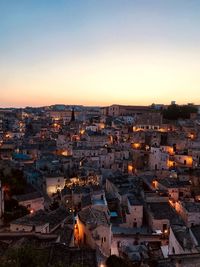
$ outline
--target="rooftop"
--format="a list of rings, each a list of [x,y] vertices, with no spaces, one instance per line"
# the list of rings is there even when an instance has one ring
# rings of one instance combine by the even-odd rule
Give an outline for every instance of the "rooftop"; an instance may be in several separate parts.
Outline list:
[[[190,235],[189,230],[187,227],[178,225],[175,225],[171,226],[173,232],[177,240],[183,249],[192,249],[193,245],[193,243]]]
[[[109,222],[106,216],[105,212],[98,210],[97,210],[93,208],[86,208],[78,213],[78,216],[81,221],[86,225],[90,225],[95,228],[99,225],[109,225]]]
[[[47,223],[49,223],[50,231],[57,225],[67,218],[67,217],[71,215],[64,207],[61,207],[53,211],[49,212],[43,211],[45,210],[40,210],[34,213],[35,214],[30,214],[23,217],[17,219],[11,222],[11,224],[27,225],[32,226],[38,226],[43,225]]]
[[[173,209],[169,204],[168,202],[161,202],[159,203],[150,203],[148,204],[150,211],[152,214],[154,218],[154,219],[158,220],[167,219],[169,220],[171,224],[178,224],[182,225],[184,224],[181,218],[180,217]]]
[[[167,187],[168,188],[174,188],[187,187],[191,186],[191,185],[189,181],[181,181],[175,178],[164,178],[166,179],[162,179],[158,181],[161,184]]]
[[[200,245],[200,225],[196,225],[198,226],[193,226],[191,227],[191,231],[193,234],[198,244],[199,247]]]
[[[131,206],[142,206],[143,205],[141,201],[138,201],[140,200],[133,195],[130,196],[128,196],[128,200]]]
[[[43,198],[42,194],[40,192],[36,191],[37,192],[34,192],[22,195],[17,195],[13,197],[19,202],[23,201],[32,200],[40,198]]]
[[[194,202],[181,202],[185,208],[188,212],[200,212],[200,203]]]

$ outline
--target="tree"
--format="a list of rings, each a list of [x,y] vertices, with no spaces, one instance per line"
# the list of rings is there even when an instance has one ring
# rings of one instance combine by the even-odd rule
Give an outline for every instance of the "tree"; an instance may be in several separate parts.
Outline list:
[[[49,264],[49,250],[44,248],[39,248],[39,249],[32,245],[24,245],[26,246],[9,248],[1,258],[0,265],[0,267],[48,267],[46,266],[53,267],[66,267],[65,263],[63,263],[62,259],[53,264]],[[78,264],[73,264],[69,267],[87,267],[86,265]]]
[[[25,193],[26,185],[27,185],[26,181],[23,176],[23,172],[22,171],[11,167],[11,166],[7,164],[3,164],[1,165],[0,166],[0,172],[2,185],[5,186],[5,184],[8,189],[9,187],[9,194],[12,195],[22,194]]]
[[[181,106],[173,104],[173,105],[168,106],[168,108],[164,110],[163,111],[163,118],[166,119],[170,120],[185,119],[189,119],[191,113],[197,113],[197,108],[193,105],[185,105]]]
[[[24,216],[28,214],[29,214],[29,210],[24,206],[18,205],[18,204],[17,200],[13,199],[9,199],[11,200],[7,200],[6,199],[5,204],[4,219],[6,223],[10,222],[11,221]]]
[[[32,267],[46,267],[47,259],[47,255],[45,255],[44,251],[40,250],[37,250],[31,246],[22,246],[24,247],[14,248],[8,249],[4,256],[3,256],[1,261],[0,263],[0,267],[27,267],[25,266]]]
[[[106,261],[106,267],[131,267],[133,266],[130,261],[127,260],[122,258],[115,255],[111,255]]]
[[[59,202],[54,200],[51,204],[49,208],[50,208],[51,211],[55,210],[59,208]]]

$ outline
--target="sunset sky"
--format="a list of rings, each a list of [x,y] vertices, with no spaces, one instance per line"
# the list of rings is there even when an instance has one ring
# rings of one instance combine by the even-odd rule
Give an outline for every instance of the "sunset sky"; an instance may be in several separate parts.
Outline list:
[[[21,106],[39,106],[53,104],[109,105],[114,103],[123,104],[133,104],[169,103],[172,99],[180,103],[193,102],[200,105],[200,0],[195,0],[0,0],[0,107]]]

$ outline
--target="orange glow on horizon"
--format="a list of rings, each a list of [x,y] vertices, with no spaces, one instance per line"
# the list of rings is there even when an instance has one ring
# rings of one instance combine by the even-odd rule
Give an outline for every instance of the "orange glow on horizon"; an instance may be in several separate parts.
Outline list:
[[[1,105],[6,107],[13,106],[19,107],[32,106],[40,106],[51,105],[57,103],[84,105],[95,106],[93,105],[105,106],[114,104],[137,105],[150,105],[154,103],[170,104],[172,97],[180,104],[187,102],[197,102],[196,95],[198,95],[200,80],[198,73],[200,66],[200,61],[198,57],[190,51],[169,51],[163,52],[162,48],[157,49],[138,46],[128,46],[122,47],[111,46],[109,51],[100,51],[86,55],[77,55],[72,57],[67,61],[63,58],[53,58],[51,62],[42,61],[32,66],[9,69],[8,73],[2,70],[4,76],[4,82],[0,79],[0,87],[4,89],[1,96]],[[10,80],[10,72],[15,74]],[[188,86],[190,89],[190,95],[188,95]],[[183,62],[191,62],[189,65]],[[183,54],[185,59],[183,61]]]

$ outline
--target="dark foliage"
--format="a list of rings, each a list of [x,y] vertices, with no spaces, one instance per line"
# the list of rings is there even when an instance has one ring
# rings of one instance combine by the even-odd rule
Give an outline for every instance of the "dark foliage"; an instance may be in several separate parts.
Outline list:
[[[130,262],[127,260],[122,258],[115,255],[111,255],[106,261],[106,267],[133,267],[134,265]]]
[[[0,170],[1,182],[4,187],[5,185],[6,190],[5,194],[14,195],[23,194],[25,193],[26,185],[27,185],[26,181],[23,176],[23,172],[20,170],[11,168],[8,166],[2,167],[1,165]],[[6,195],[5,197],[7,197]]]
[[[50,264],[49,261],[49,253],[48,249],[39,249],[32,245],[26,245],[21,247],[15,248],[9,248],[5,253],[2,258],[0,262],[0,267],[48,267],[46,266],[53,267],[66,267],[66,265],[62,262],[62,258],[54,264]],[[69,266],[72,267],[87,267],[86,265],[78,264],[73,264]]]
[[[185,105],[181,106],[177,105],[169,105],[167,109],[163,110],[163,118],[166,119],[170,120],[185,119],[189,119],[191,113],[197,113],[197,108],[195,106],[191,105]]]
[[[54,201],[50,206],[50,210],[52,211],[58,209],[59,208],[59,204],[58,201]]]
[[[19,206],[17,201],[13,199],[9,199],[11,200],[6,200],[5,203],[4,219],[5,223],[7,223],[11,221],[24,216],[28,214],[29,214],[29,210],[25,207],[20,205]]]

